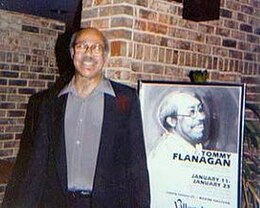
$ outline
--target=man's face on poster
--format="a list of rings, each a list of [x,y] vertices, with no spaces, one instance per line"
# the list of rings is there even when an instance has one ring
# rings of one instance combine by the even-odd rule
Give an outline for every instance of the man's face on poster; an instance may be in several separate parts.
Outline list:
[[[176,129],[175,127],[176,132],[186,139],[192,143],[197,143],[203,140],[205,132],[205,122],[206,114],[204,110],[202,102],[200,100],[193,96],[188,94],[184,94],[179,98],[181,99],[177,110],[177,116]]]

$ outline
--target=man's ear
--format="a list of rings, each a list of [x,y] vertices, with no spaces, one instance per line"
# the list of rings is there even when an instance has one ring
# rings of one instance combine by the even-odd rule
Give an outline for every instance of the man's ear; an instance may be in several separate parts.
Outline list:
[[[75,53],[73,48],[70,48],[70,55],[72,60],[74,57],[74,55]]]
[[[167,122],[170,127],[171,125],[171,128],[175,128],[177,123],[177,119],[173,118],[170,116],[169,115],[166,119],[166,123]]]

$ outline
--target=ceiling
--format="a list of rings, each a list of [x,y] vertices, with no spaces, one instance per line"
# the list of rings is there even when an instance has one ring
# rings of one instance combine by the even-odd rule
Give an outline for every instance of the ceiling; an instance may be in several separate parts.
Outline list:
[[[82,6],[81,0],[0,0],[0,9],[19,12],[38,16],[45,17],[61,21],[66,23],[68,31],[69,30],[74,29],[79,27],[80,22],[81,10],[81,4]]]

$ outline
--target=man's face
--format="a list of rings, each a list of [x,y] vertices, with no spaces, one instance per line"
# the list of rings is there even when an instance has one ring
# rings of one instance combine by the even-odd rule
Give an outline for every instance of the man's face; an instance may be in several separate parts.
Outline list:
[[[192,96],[187,94],[183,94],[181,98],[180,97],[181,101],[178,106],[178,112],[176,128],[177,133],[178,133],[187,140],[193,143],[195,143],[200,142],[203,138],[205,131],[205,120],[206,116],[203,107],[202,103],[196,98]]]
[[[75,73],[76,77],[91,79],[99,79],[102,75],[102,69],[105,62],[105,58],[104,51],[105,46],[103,36],[97,31],[93,29],[88,29],[81,31],[76,40],[73,49],[71,49],[71,54],[75,68]]]

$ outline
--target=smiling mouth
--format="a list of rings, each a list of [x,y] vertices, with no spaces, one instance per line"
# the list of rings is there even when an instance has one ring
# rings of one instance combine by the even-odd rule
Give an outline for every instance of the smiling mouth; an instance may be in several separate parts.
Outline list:
[[[202,124],[197,124],[199,125],[195,125],[192,129],[199,132],[199,131],[203,131],[204,129],[204,125]]]
[[[83,60],[82,65],[89,66],[91,66],[95,64],[92,62],[84,61]]]

